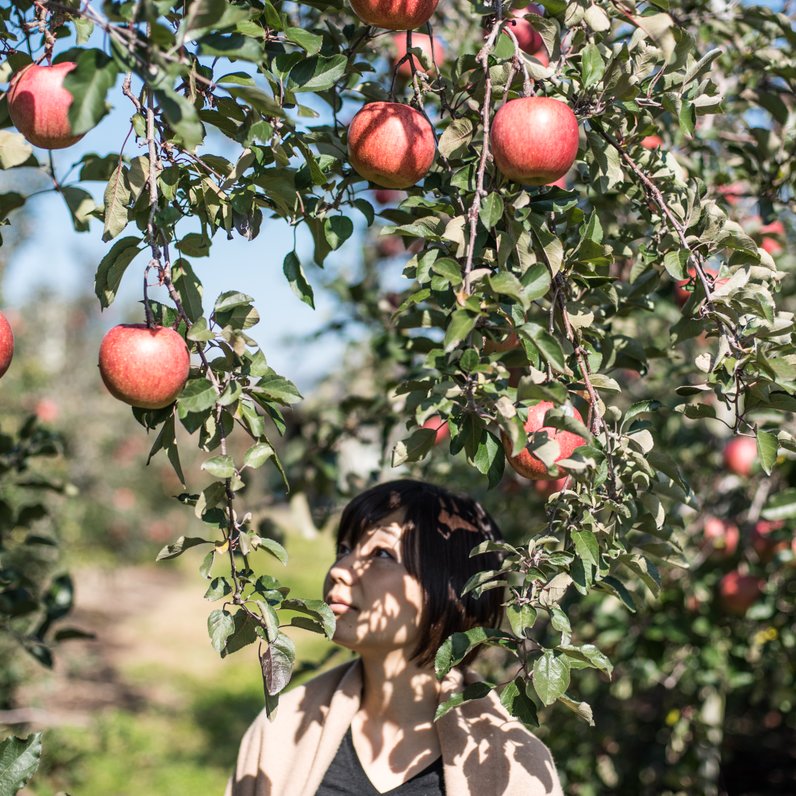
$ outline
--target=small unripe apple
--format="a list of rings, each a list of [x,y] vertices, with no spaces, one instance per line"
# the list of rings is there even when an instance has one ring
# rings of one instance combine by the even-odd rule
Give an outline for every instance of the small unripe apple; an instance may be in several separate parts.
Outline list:
[[[103,338],[99,353],[99,368],[104,383],[114,397],[133,406],[146,409],[157,409],[165,407],[172,403],[182,390],[188,378],[190,366],[190,356],[184,340],[175,330],[167,327],[155,326],[151,328],[144,324],[123,324],[113,327]]]
[[[348,152],[351,165],[364,178],[380,186],[393,189],[408,188],[424,177],[433,163],[436,147],[433,129],[426,117],[416,109],[404,104],[380,101],[367,104],[354,117],[348,129]]]
[[[352,10],[362,21],[370,25],[391,30],[413,30],[427,23],[438,5],[438,0],[349,0]]]
[[[757,554],[761,562],[768,563],[779,552],[787,548],[788,544],[784,539],[777,540],[771,537],[776,535],[776,532],[784,526],[784,522],[781,520],[772,521],[764,520],[759,520],[754,527],[751,536],[751,543]]]
[[[434,63],[438,68],[445,62],[445,50],[439,39],[422,33],[412,33],[412,49],[417,48],[422,52],[429,64],[429,73],[435,72]],[[408,80],[412,78],[412,71],[411,62],[415,64],[415,70],[426,71],[413,55],[408,58],[397,66],[396,74]],[[396,51],[396,55],[393,63],[397,64],[407,53],[407,38],[405,33],[398,33],[393,35],[393,43]]]
[[[0,311],[0,377],[2,377],[8,369],[11,363],[14,352],[14,337],[12,329],[5,315]]]
[[[548,440],[553,440],[559,445],[559,453],[555,460],[556,462],[570,457],[574,450],[585,443],[585,439],[576,434],[544,425],[545,414],[555,406],[551,401],[542,401],[529,409],[524,428],[529,437],[536,432],[546,432]],[[511,441],[506,434],[502,434],[503,447],[513,469],[521,475],[532,480],[550,480],[551,476],[548,472],[546,465],[527,447],[515,456],[511,456],[512,450]],[[581,422],[583,417],[570,403],[560,408]],[[565,474],[560,468],[556,468],[555,478],[562,478]]]
[[[63,62],[50,66],[32,64],[24,69],[11,80],[7,96],[9,117],[17,129],[32,145],[49,149],[61,149],[76,143],[83,135],[73,135],[67,112],[74,98],[63,86],[65,76],[77,66],[74,62]]]
[[[749,477],[757,460],[757,446],[755,438],[747,436],[736,436],[729,440],[725,446],[723,453],[724,466],[731,472],[740,476]]]
[[[578,149],[578,125],[576,117],[568,105],[556,99],[545,97],[525,97],[512,100],[502,105],[495,115],[490,136],[492,151],[497,167],[504,175],[517,182],[529,185],[545,185],[565,175],[575,161]]]
[[[433,415],[424,421],[421,427],[436,431],[434,444],[438,445],[448,437],[450,433],[449,427],[447,421],[443,420],[439,415]]]
[[[541,11],[537,5],[530,5],[524,9],[514,9],[510,12],[512,18],[509,22],[506,27],[510,29],[513,33],[521,50],[529,54],[533,54],[543,47],[544,42],[540,34],[525,17],[528,14],[540,15]]]
[[[740,539],[740,532],[737,525],[713,516],[706,516],[703,525],[703,535],[708,549],[718,557],[731,557],[737,549]]]
[[[744,575],[734,570],[722,576],[719,585],[719,594],[720,604],[727,613],[738,616],[744,616],[748,610],[757,600],[761,592],[760,581],[752,575]]]

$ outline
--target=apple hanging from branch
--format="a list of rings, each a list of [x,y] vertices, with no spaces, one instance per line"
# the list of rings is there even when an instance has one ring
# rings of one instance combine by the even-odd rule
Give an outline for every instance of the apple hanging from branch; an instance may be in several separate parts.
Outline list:
[[[750,476],[757,461],[757,446],[755,438],[747,436],[736,436],[728,441],[723,452],[723,458],[726,469],[735,474],[744,477]]]
[[[70,147],[84,136],[73,134],[68,115],[69,108],[73,100],[71,93],[63,87],[64,77],[76,67],[76,63],[67,61],[50,66],[32,64],[21,71],[11,80],[8,92],[8,111],[12,122],[19,132],[33,145],[48,149],[59,149]]]
[[[430,65],[428,72],[430,74],[436,71],[436,67],[441,67],[445,61],[445,49],[439,39],[422,33],[412,33],[412,49],[419,49]],[[427,71],[413,55],[400,62],[407,54],[407,36],[403,33],[393,34],[393,42],[396,52],[394,63],[397,75],[406,80],[412,80],[412,62],[416,70]]]
[[[349,0],[352,9],[359,19],[370,25],[391,30],[413,30],[425,24],[429,20],[436,9],[439,0]]]
[[[0,378],[4,375],[10,366],[14,352],[14,337],[12,328],[5,315],[0,311]]]
[[[565,103],[553,98],[543,97],[524,97],[511,100],[500,107],[493,119],[490,137],[492,151],[497,168],[507,177],[522,184],[535,186],[548,184],[562,177],[569,171],[577,156],[579,140],[579,132],[577,120],[571,108]]]
[[[181,335],[171,328],[159,326],[149,327],[145,324],[123,324],[113,327],[103,338],[99,353],[99,368],[103,381],[113,396],[130,405],[145,409],[159,409],[167,406],[174,401],[182,390],[188,378],[190,366],[190,356],[184,340]]]
[[[529,444],[533,439],[533,434],[545,433],[548,439],[557,443],[559,450],[554,462],[569,458],[575,449],[585,444],[586,439],[574,433],[544,425],[545,415],[555,405],[549,401],[542,401],[529,408],[527,419],[524,424],[525,431],[529,438]],[[508,436],[503,433],[502,438],[505,453],[512,468],[521,475],[532,480],[546,480],[561,478],[567,474],[560,468],[555,468],[556,472],[552,476],[548,471],[546,464],[532,452],[528,445],[517,456],[512,456],[512,444]],[[570,404],[565,404],[561,409],[582,423],[581,413]]]
[[[722,607],[726,612],[735,616],[744,616],[748,610],[757,600],[761,593],[760,581],[756,577],[733,570],[725,574],[719,582],[719,601]]]
[[[348,152],[351,165],[361,176],[379,186],[394,189],[408,188],[424,177],[433,163],[436,147],[433,128],[424,115],[414,108],[400,103],[379,101],[367,104],[353,118],[348,129]]]

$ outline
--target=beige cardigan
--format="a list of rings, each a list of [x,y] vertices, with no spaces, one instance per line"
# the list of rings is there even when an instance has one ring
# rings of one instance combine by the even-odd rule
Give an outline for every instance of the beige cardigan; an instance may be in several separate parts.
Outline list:
[[[337,667],[294,689],[282,697],[276,717],[270,721],[262,711],[247,731],[241,743],[235,772],[227,784],[225,796],[314,796],[359,706],[362,688],[362,669],[358,659]],[[547,747],[506,711],[495,694],[486,697],[465,703],[450,711],[436,723],[444,766],[445,785],[447,796],[564,796],[551,755]],[[472,675],[455,670],[443,681],[442,702],[472,680]]]

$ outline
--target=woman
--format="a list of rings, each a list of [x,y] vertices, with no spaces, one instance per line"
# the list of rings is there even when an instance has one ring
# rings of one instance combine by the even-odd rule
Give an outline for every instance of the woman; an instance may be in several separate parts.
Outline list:
[[[472,573],[500,566],[496,553],[469,558],[470,551],[482,541],[502,538],[496,524],[477,502],[420,481],[400,480],[374,487],[351,501],[342,514],[337,536],[337,556],[325,579],[324,595],[337,619],[334,641],[358,653],[358,658],[321,675],[283,696],[273,721],[261,713],[242,739],[236,770],[227,786],[227,796],[374,796],[379,793],[394,796],[467,796],[560,796],[562,791],[549,750],[519,722],[510,717],[494,694],[461,704],[434,723],[436,707],[475,679],[471,673],[456,668],[440,683],[434,673],[435,652],[450,633],[500,623],[500,590],[488,590],[479,598],[458,596]]]

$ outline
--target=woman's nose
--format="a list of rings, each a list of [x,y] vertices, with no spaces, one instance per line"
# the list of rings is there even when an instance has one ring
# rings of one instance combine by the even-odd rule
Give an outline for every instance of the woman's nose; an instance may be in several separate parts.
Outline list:
[[[339,557],[334,563],[329,571],[329,576],[333,581],[350,584],[354,581],[354,573],[355,557],[352,551]]]

